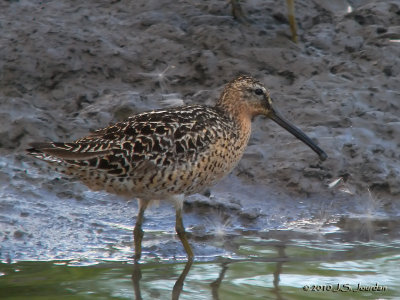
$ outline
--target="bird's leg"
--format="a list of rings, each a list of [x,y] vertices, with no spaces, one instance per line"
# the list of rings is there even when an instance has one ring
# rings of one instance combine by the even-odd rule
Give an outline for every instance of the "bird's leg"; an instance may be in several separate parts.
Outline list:
[[[189,244],[187,239],[185,230],[182,219],[182,210],[180,209],[178,210],[177,208],[176,213],[176,232],[181,241],[189,259],[192,259],[194,256],[190,245]]]
[[[232,14],[234,18],[240,22],[245,23],[247,23],[248,22],[244,12],[239,2],[239,0],[230,0],[230,1],[232,8]]]
[[[292,36],[292,38],[293,42],[297,43],[298,41],[297,28],[294,9],[294,0],[286,0],[287,5],[288,9],[288,19]],[[249,22],[239,2],[241,0],[230,0],[230,1],[232,8],[232,14],[234,18],[240,22],[249,24]]]
[[[294,0],[286,0],[288,9],[288,18],[293,42],[296,43],[298,42],[297,29],[296,21],[295,17]]]
[[[185,229],[183,223],[182,217],[183,199],[183,195],[181,196],[177,196],[176,199],[175,203],[176,211],[176,225],[175,229],[177,234],[180,239],[183,246],[187,254],[187,255],[190,260],[194,258],[193,252],[189,243],[187,239]]]
[[[135,257],[135,261],[139,260],[141,256],[141,246],[143,235],[142,225],[143,221],[144,213],[147,207],[148,203],[149,202],[139,199],[138,202],[139,208],[139,212],[137,216],[136,223],[133,232],[134,237]]]

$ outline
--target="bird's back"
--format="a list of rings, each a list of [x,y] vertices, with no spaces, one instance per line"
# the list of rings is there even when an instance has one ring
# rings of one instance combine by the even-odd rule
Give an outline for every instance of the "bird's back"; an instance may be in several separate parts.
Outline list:
[[[248,141],[250,130],[243,130],[233,118],[218,108],[203,106],[187,106],[163,110],[153,111],[132,116],[127,120],[96,131],[90,135],[69,143],[32,143],[32,148],[27,151],[32,155],[48,162],[58,171],[78,178],[91,188],[95,190],[105,190],[109,192],[142,198],[157,199],[176,194],[190,194],[195,193],[216,182],[231,171],[240,159]]]

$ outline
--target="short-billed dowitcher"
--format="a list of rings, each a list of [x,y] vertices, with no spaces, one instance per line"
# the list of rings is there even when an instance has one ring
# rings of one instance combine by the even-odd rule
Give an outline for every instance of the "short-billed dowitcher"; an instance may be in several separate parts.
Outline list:
[[[285,120],[273,107],[269,92],[259,81],[247,76],[240,76],[226,85],[225,89],[214,107],[196,105],[179,107],[142,113],[130,117],[127,121],[114,124],[73,142],[58,142],[32,143],[28,153],[49,163],[59,172],[79,178],[89,188],[132,197],[139,199],[139,210],[134,230],[135,260],[141,257],[141,243],[143,236],[142,226],[143,216],[146,208],[152,200],[170,199],[174,202],[176,210],[176,231],[189,258],[193,258],[193,252],[187,240],[182,220],[182,211],[184,196],[198,192],[215,183],[230,172],[238,163],[248,143],[251,131],[251,120],[258,115],[264,115],[279,124],[314,150],[322,161],[328,157],[317,145],[300,130]]]

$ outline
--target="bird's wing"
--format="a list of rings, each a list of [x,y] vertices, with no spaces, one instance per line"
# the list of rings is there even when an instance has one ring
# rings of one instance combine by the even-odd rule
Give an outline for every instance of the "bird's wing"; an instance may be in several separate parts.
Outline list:
[[[211,125],[221,119],[214,109],[201,106],[186,106],[188,107],[149,112],[136,115],[124,122],[120,122],[103,129],[98,130],[87,136],[70,143],[59,143],[55,142],[45,143],[32,143],[28,153],[35,157],[51,163],[62,163],[72,166],[101,170],[111,175],[122,176],[133,176],[137,170],[164,167],[178,163],[183,163],[188,160],[195,159],[196,154],[208,147],[217,139],[218,133]]]

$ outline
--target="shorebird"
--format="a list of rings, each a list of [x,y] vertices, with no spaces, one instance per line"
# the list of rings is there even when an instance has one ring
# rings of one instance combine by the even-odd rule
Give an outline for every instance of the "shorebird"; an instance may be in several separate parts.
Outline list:
[[[256,116],[261,115],[273,120],[306,144],[317,153],[321,160],[326,160],[327,154],[299,129],[284,119],[273,107],[269,92],[260,82],[250,76],[240,76],[227,84],[215,106],[192,105],[152,111],[133,115],[124,122],[117,123],[72,142],[58,142],[30,143],[29,154],[50,164],[56,171],[76,177],[92,190],[104,190],[111,193],[137,198],[139,210],[133,232],[136,262],[141,256],[141,244],[143,236],[142,224],[145,210],[153,200],[172,200],[176,210],[176,232],[181,241],[189,259],[193,259],[193,253],[186,236],[182,218],[184,196],[199,192],[219,181],[235,167],[243,155],[251,134],[251,121]]]

